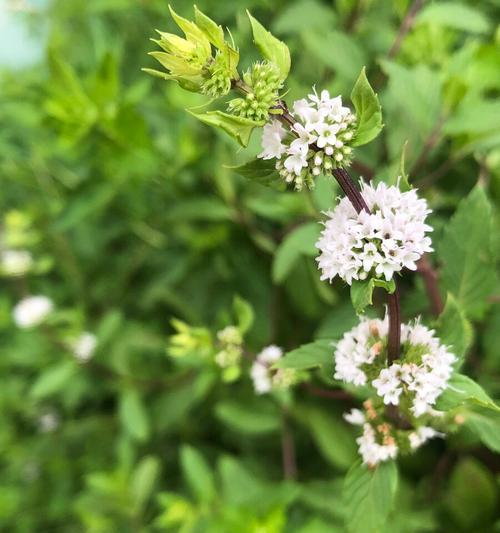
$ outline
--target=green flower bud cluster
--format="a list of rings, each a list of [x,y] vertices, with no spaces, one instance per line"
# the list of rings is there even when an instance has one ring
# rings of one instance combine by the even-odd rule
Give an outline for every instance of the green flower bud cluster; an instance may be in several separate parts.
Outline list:
[[[239,364],[243,353],[243,338],[239,329],[234,326],[228,326],[217,332],[217,338],[219,345],[219,350],[215,356],[215,361],[218,366],[224,369],[223,376],[224,381],[230,382],[236,380],[240,374],[240,368]]]
[[[214,98],[220,97],[228,94],[231,89],[232,81],[234,75],[231,71],[231,67],[227,63],[227,56],[219,51],[218,50],[213,61],[207,69],[208,73],[208,79],[203,84],[201,88],[202,93]]]
[[[283,85],[278,68],[272,63],[268,61],[256,62],[243,76],[243,80],[247,88],[247,92],[244,98],[238,98],[231,100],[228,104],[228,110],[238,116],[258,121],[266,120],[268,118],[271,108],[275,106],[279,99],[279,92]]]

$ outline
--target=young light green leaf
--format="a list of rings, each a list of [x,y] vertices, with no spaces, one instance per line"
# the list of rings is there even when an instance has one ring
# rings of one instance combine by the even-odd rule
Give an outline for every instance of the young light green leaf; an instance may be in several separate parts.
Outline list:
[[[158,476],[160,468],[160,463],[157,457],[150,456],[145,456],[140,462],[135,469],[132,474],[130,487],[135,508],[139,511],[142,509],[152,494],[155,482]]]
[[[270,32],[265,29],[263,25],[252,16],[247,9],[247,14],[250,20],[254,41],[263,57],[276,65],[280,72],[282,80],[285,80],[289,72],[291,64],[290,53],[287,45],[273,36]]]
[[[472,326],[465,316],[465,314],[453,296],[450,292],[447,297],[446,305],[442,313],[439,317],[436,326],[441,342],[445,345],[450,346],[451,351],[459,360],[457,367],[461,366],[466,352],[472,341],[473,335],[473,331]]]
[[[428,4],[419,14],[416,21],[418,25],[423,22],[429,22],[433,24],[465,31],[471,33],[487,33],[491,26],[489,21],[485,15],[479,10],[461,3],[455,2],[442,1],[442,2]]]
[[[213,45],[220,49],[224,48],[224,32],[221,26],[218,25],[211,19],[206,15],[195,5],[194,7],[195,15],[195,22],[198,27],[206,36]]]
[[[408,144],[408,141],[406,140],[402,147],[400,161],[399,172],[398,176],[399,180],[399,187],[402,192],[406,192],[412,189],[412,187],[409,182],[409,176],[406,172],[405,164],[406,156],[406,152]]]
[[[273,263],[272,272],[273,279],[276,283],[280,283],[284,281],[290,273],[301,255],[314,256],[317,252],[315,245],[321,230],[321,226],[313,221],[300,226],[287,235],[276,251]]]
[[[351,100],[356,110],[357,122],[357,127],[353,143],[354,146],[360,146],[366,144],[375,138],[379,134],[383,127],[381,107],[377,95],[373,90],[367,79],[364,66],[351,92]]]
[[[346,505],[346,522],[347,530],[351,533],[379,533],[387,530],[386,524],[388,516],[393,506],[398,484],[398,472],[395,463],[391,461],[380,463],[372,470],[358,460],[349,470],[344,481],[343,498]]]
[[[441,258],[443,262],[442,279],[447,289],[455,296],[458,303],[468,318],[481,318],[488,307],[487,297],[495,290],[497,283],[491,239],[493,231],[493,222],[491,206],[483,188],[477,185],[468,196],[461,201],[449,224],[445,226],[443,240],[439,249]]]
[[[237,141],[241,146],[245,147],[247,146],[252,132],[255,128],[263,126],[265,122],[257,122],[249,119],[228,114],[221,111],[211,111],[204,113],[197,113],[192,110],[188,110],[189,113],[204,123],[221,129]]]
[[[333,360],[333,345],[331,340],[326,339],[322,339],[317,341],[303,345],[289,352],[273,366],[276,368],[288,368],[302,370],[331,365]]]
[[[77,372],[77,365],[72,361],[64,361],[52,366],[43,371],[37,379],[31,389],[30,393],[33,398],[37,399],[41,399],[54,394],[61,392],[67,387],[70,380]]]
[[[150,432],[150,426],[148,416],[138,392],[133,389],[124,391],[120,397],[119,410],[119,414],[122,425],[129,435],[138,441],[144,442],[148,439]]]
[[[351,293],[351,300],[357,314],[363,313],[366,307],[372,304],[373,291],[376,286],[384,289],[391,294],[395,291],[395,281],[392,279],[388,282],[384,280],[370,278],[365,280],[353,280],[351,286],[350,295]]]
[[[190,446],[186,445],[181,448],[180,457],[184,477],[193,494],[199,502],[210,502],[215,497],[215,485],[213,473],[201,453]]]
[[[233,308],[237,319],[238,327],[240,331],[243,335],[250,329],[253,323],[254,319],[254,312],[252,307],[247,301],[240,297],[241,296],[235,295],[233,302]]]

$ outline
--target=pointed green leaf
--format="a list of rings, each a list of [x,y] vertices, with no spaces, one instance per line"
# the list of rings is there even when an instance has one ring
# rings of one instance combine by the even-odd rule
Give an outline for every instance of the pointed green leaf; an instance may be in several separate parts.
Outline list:
[[[496,412],[500,412],[500,407],[494,402],[480,385],[467,376],[455,372],[451,378],[446,389],[438,399],[436,406],[438,410],[446,411],[463,406],[474,405],[491,410]]]
[[[482,186],[477,185],[468,196],[461,201],[449,224],[445,226],[443,240],[439,249],[443,267],[441,275],[446,288],[452,293],[468,318],[481,318],[488,307],[487,297],[496,289],[497,283],[491,237],[494,231],[491,205]]]
[[[463,311],[452,294],[448,294],[445,308],[439,317],[436,326],[441,342],[445,345],[449,346],[451,351],[459,360],[457,367],[461,366],[466,352],[472,341],[473,333],[472,326],[466,317]]]
[[[374,469],[370,469],[358,460],[347,473],[344,483],[343,492],[343,498],[346,505],[346,522],[347,530],[351,533],[380,533],[390,529],[386,524],[388,516],[393,506],[398,484],[398,472],[395,463],[391,461],[378,464]]]
[[[325,366],[333,364],[333,354],[334,350],[332,341],[328,339],[322,339],[317,341],[300,346],[300,347],[286,353],[284,357],[277,362],[274,366],[276,368],[288,368],[302,370]]]
[[[286,185],[277,172],[274,160],[265,160],[261,158],[256,158],[238,166],[228,167],[247,179],[254,181],[263,185],[282,190],[286,187]]]
[[[353,142],[353,146],[360,146],[366,144],[375,138],[383,128],[382,119],[381,107],[377,96],[368,82],[364,66],[351,92],[351,100],[356,110],[357,122],[357,127],[355,136]]]
[[[215,497],[215,483],[213,474],[209,466],[201,453],[193,447],[185,445],[181,449],[180,458],[184,477],[192,492],[199,502],[210,502]]]
[[[188,112],[206,124],[222,129],[237,141],[241,146],[246,147],[248,144],[252,131],[257,127],[263,126],[265,122],[258,122],[245,118],[232,115],[219,111],[211,111],[204,113],[197,113],[189,109]]]
[[[247,12],[251,25],[254,41],[260,52],[264,58],[269,60],[277,66],[281,74],[281,79],[284,80],[288,75],[291,64],[290,53],[287,45],[273,36],[270,32],[266,30],[262,24],[258,21],[247,10]]]
[[[221,26],[218,25],[211,19],[206,15],[195,5],[194,7],[195,13],[195,22],[198,27],[206,36],[213,45],[220,49],[224,48],[224,32]]]

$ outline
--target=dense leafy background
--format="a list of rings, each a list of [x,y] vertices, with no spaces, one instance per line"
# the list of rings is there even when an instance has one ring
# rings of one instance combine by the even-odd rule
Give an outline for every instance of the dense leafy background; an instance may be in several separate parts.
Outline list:
[[[182,109],[202,104],[203,99],[141,73],[140,68],[154,64],[146,55],[154,28],[173,30],[164,0],[56,0],[16,15],[45,46],[44,58],[30,67],[3,67],[0,86],[0,214],[19,209],[32,223],[30,249],[45,266],[25,280],[1,280],[0,309],[0,527],[1,531],[133,532],[140,531],[312,533],[343,531],[346,514],[352,531],[389,531],[378,523],[390,512],[390,531],[500,531],[498,472],[500,468],[500,420],[485,417],[480,407],[470,408],[469,426],[445,441],[432,442],[401,465],[394,509],[380,495],[393,493],[392,465],[382,468],[357,491],[363,472],[350,469],[342,497],[343,478],[356,459],[355,433],[340,417],[347,403],[313,395],[305,386],[293,391],[293,397],[256,397],[247,376],[232,384],[223,383],[216,367],[192,357],[187,363],[166,355],[171,317],[216,330],[229,323],[236,293],[253,305],[256,320],[246,339],[249,352],[273,341],[289,350],[317,339],[335,339],[356,322],[346,286],[321,284],[313,258],[320,211],[331,207],[339,191],[331,181],[322,178],[313,193],[278,192],[237,176],[229,166],[244,162],[258,151],[258,135],[245,154],[229,139],[198,122]],[[500,4],[496,1],[426,3],[396,54],[389,52],[410,2],[358,0],[198,1],[201,9],[232,30],[245,66],[256,57],[245,12],[246,7],[289,45],[292,55],[289,101],[308,92],[312,84],[348,96],[363,64],[382,102],[385,127],[377,141],[357,150],[355,174],[395,181],[406,140],[406,169],[433,209],[434,241],[438,253],[431,258],[439,272],[442,295],[454,294],[440,325],[452,332],[457,318],[473,324],[474,338],[465,358],[464,371],[478,380],[493,397],[500,397],[500,289],[497,276],[499,241],[497,209],[500,192]],[[11,308],[26,292],[48,294],[56,302],[60,319],[97,333],[100,345],[92,363],[80,366],[47,327],[24,332],[13,326]],[[403,315],[410,319],[420,312],[429,325],[433,321],[422,278],[409,272],[402,283]],[[298,481],[282,481],[283,404],[287,405],[286,425],[296,443]],[[38,417],[53,410],[60,415],[60,427],[49,433],[39,431]],[[311,378],[324,388],[333,387],[329,364]],[[179,0],[174,5],[182,15],[191,15],[190,2]],[[314,345],[323,359],[325,342]]]

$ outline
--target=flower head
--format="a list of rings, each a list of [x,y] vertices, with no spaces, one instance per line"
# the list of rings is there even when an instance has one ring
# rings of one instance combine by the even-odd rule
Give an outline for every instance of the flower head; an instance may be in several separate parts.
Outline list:
[[[395,273],[405,268],[416,270],[416,261],[426,252],[432,251],[431,239],[425,234],[433,229],[425,223],[426,216],[430,213],[425,200],[418,197],[415,190],[401,192],[398,187],[385,185],[382,181],[376,187],[362,182],[362,194],[371,213],[364,211],[357,213],[348,198],[343,198],[335,209],[327,213],[328,218],[316,246],[321,252],[317,259],[322,279],[332,280],[335,276],[339,276],[350,285],[353,280],[363,280],[370,276],[390,281]]]
[[[354,138],[355,126],[355,117],[347,107],[342,106],[342,101],[340,96],[331,99],[329,92],[324,89],[319,96],[315,91],[306,98],[298,100],[293,104],[293,115],[296,121],[290,129],[290,136],[280,139],[282,145],[276,163],[276,168],[284,180],[288,183],[293,183],[296,189],[300,189],[305,185],[312,188],[314,184],[314,177],[322,173],[326,173],[337,167],[347,167],[350,162],[352,150],[348,143]],[[274,152],[269,146],[271,140],[265,133],[262,140],[263,151],[260,157],[270,158],[269,154]]]
[[[14,307],[13,316],[15,322],[17,326],[24,329],[34,327],[42,323],[52,311],[54,307],[52,300],[44,296],[30,296],[22,300]]]

